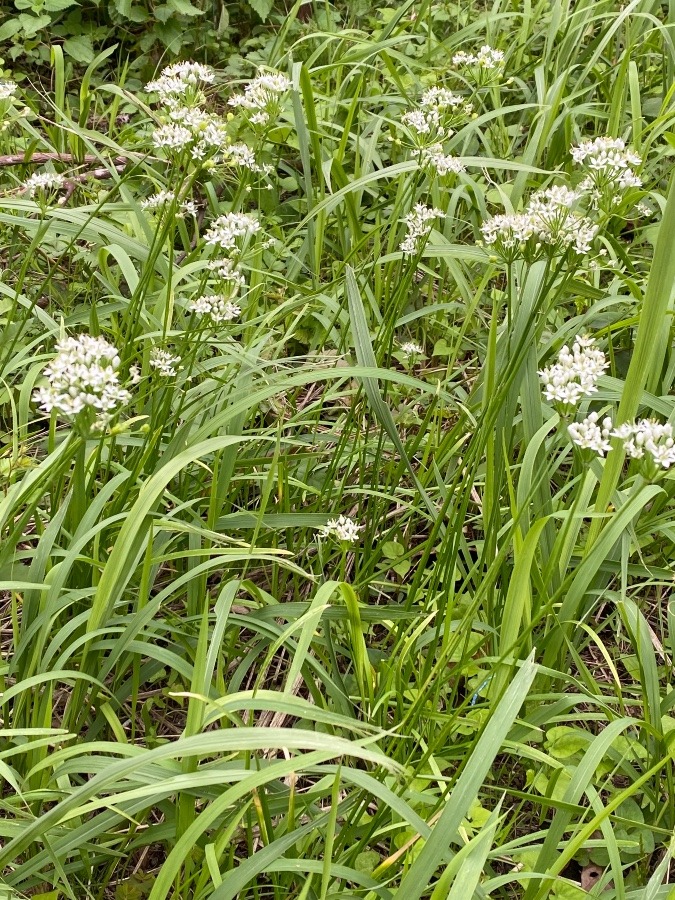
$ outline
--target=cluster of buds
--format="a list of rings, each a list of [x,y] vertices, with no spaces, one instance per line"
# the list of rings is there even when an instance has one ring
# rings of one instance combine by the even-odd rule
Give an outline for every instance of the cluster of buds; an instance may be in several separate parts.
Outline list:
[[[568,431],[573,443],[583,449],[588,449],[602,458],[611,448],[611,439],[616,438],[622,442],[624,451],[629,457],[641,461],[644,476],[652,480],[658,477],[661,472],[675,466],[675,438],[672,425],[652,419],[642,419],[636,422],[626,422],[614,428],[611,417],[606,417],[598,425],[599,415],[592,411],[583,421],[568,425]]]
[[[590,337],[576,337],[571,350],[568,346],[563,346],[555,364],[540,371],[539,375],[545,399],[550,402],[558,403],[567,407],[576,406],[583,397],[593,394],[597,391],[597,382],[609,365],[603,352],[595,346],[595,340]]]

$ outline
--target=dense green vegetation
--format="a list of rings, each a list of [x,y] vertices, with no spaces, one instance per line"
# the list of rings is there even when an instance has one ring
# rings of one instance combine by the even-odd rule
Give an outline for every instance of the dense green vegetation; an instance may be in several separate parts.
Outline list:
[[[474,898],[669,900],[675,819],[674,562],[675,548],[675,193],[669,188],[675,144],[675,4],[640,0],[507,0],[309,7],[191,5],[188,1],[97,6],[16,2],[1,24],[0,372],[1,436],[0,897],[52,900],[283,900],[468,900]]]

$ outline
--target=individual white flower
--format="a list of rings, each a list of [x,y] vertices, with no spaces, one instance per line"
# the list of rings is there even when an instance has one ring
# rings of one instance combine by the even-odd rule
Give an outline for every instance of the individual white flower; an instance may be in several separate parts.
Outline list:
[[[239,316],[241,312],[241,308],[236,304],[230,300],[228,296],[213,294],[209,295],[203,295],[195,299],[190,305],[189,310],[210,319],[215,323],[231,321]]]
[[[184,217],[191,216],[195,217],[198,215],[199,211],[198,205],[192,200],[187,200],[182,202],[180,208],[179,217]]]
[[[419,355],[423,355],[424,351],[423,347],[418,344],[414,342],[405,342],[400,345],[400,350],[404,353],[409,356]]]
[[[10,80],[0,81],[0,100],[5,100],[9,99],[16,93],[17,89],[17,85],[14,81]]]
[[[23,190],[27,193],[30,198],[34,198],[36,193],[57,190],[63,187],[65,180],[64,176],[56,173],[44,172],[46,173],[36,173],[27,178],[23,185]]]
[[[249,120],[253,125],[267,126],[280,112],[283,96],[291,87],[291,82],[283,73],[273,72],[260,72],[245,88],[243,93],[234,95],[227,101],[230,106],[244,110],[249,116]]]
[[[400,245],[401,252],[405,255],[413,255],[417,253],[430,233],[435,219],[444,217],[444,213],[437,209],[429,207],[421,203],[417,203],[411,212],[405,216],[407,230],[406,237]]]
[[[544,369],[539,372],[545,399],[549,401],[571,406],[577,405],[581,398],[597,391],[597,382],[609,365],[603,352],[596,347],[593,337],[575,338],[571,351],[566,345],[561,349],[557,363]]]
[[[260,230],[260,222],[250,214],[230,212],[217,218],[206,232],[205,238],[206,244],[216,245],[223,249],[228,250],[236,248],[238,239],[249,237]]]
[[[65,419],[72,419],[85,410],[95,411],[99,419],[105,422],[123,405],[131,399],[131,394],[120,386],[118,372],[120,361],[118,350],[104,339],[84,334],[77,337],[67,337],[56,344],[57,354],[43,372],[49,382],[48,386],[40,388],[34,393],[34,399],[46,413],[55,410]]]
[[[420,160],[423,165],[434,169],[439,176],[444,176],[450,173],[458,174],[466,171],[465,166],[459,158],[444,153],[443,147],[439,142],[428,147],[421,148],[420,153]]]
[[[352,519],[341,514],[337,519],[330,519],[321,530],[325,536],[333,537],[341,542],[350,543],[356,543],[359,539],[359,533],[364,526],[360,526]]]
[[[158,370],[159,374],[166,377],[172,377],[176,375],[178,370],[176,365],[181,361],[178,357],[163,349],[159,348],[152,348],[150,355],[150,366]]]
[[[611,449],[610,439],[612,435],[613,424],[610,417],[605,417],[598,425],[599,414],[593,411],[585,419],[578,423],[573,423],[568,426],[568,431],[573,442],[583,449],[590,449],[602,458]]]
[[[624,423],[615,429],[612,435],[623,440],[625,452],[630,456],[637,459],[647,458],[658,468],[668,469],[675,464],[675,441],[672,427],[669,422],[664,424],[652,419],[642,419],[635,423]]]

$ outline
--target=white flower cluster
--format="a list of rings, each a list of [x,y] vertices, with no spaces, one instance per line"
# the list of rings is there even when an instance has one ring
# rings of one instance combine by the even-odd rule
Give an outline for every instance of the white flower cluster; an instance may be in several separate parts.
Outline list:
[[[654,469],[668,469],[675,465],[675,438],[672,425],[668,423],[663,424],[653,419],[643,419],[633,423],[626,423],[614,428],[611,418],[607,417],[598,426],[598,414],[593,412],[581,422],[572,424],[567,428],[574,443],[583,448],[592,450],[601,457],[611,449],[610,438],[620,438],[627,455],[635,459],[644,460]]]
[[[444,217],[444,213],[437,209],[426,206],[421,203],[417,203],[411,212],[405,216],[407,231],[406,236],[399,248],[404,255],[413,255],[417,253],[432,230],[432,224],[435,219]]]
[[[419,153],[421,164],[426,167],[433,168],[440,177],[444,176],[450,173],[458,174],[466,171],[465,167],[461,160],[453,155],[445,154],[441,143],[437,143],[427,147],[421,148]]]
[[[546,400],[572,406],[577,405],[581,398],[597,391],[597,382],[609,365],[603,352],[595,346],[595,340],[590,337],[576,337],[571,350],[566,345],[561,349],[557,363],[540,371],[539,376],[543,386],[544,396]]]
[[[455,54],[452,59],[453,65],[457,67],[485,70],[496,70],[502,68],[504,63],[504,53],[487,45],[483,45],[475,54],[462,51]]]
[[[34,198],[37,192],[45,192],[53,190],[58,190],[64,185],[65,179],[63,175],[46,172],[44,173],[36,173],[27,178],[22,185],[23,189],[30,198]]]
[[[155,147],[175,154],[188,150],[193,160],[201,161],[208,157],[212,158],[223,151],[228,142],[227,127],[223,118],[200,107],[206,98],[200,87],[201,83],[211,83],[216,76],[211,68],[198,63],[182,62],[169,66],[163,70],[160,78],[147,84],[145,90],[157,94],[159,104],[164,107],[163,120],[154,130],[152,140]]]
[[[104,339],[84,334],[77,337],[66,338],[56,343],[57,355],[43,372],[49,381],[49,385],[38,389],[34,394],[34,399],[46,413],[55,410],[67,419],[72,419],[85,410],[97,411],[99,422],[106,423],[119,407],[129,402],[131,394],[119,385],[118,369],[120,362],[118,351]]]
[[[238,239],[247,237],[256,233],[260,230],[260,222],[250,214],[230,212],[217,218],[212,224],[206,233],[205,240],[207,244],[216,245],[225,250],[231,250],[236,248]]]
[[[197,108],[178,107],[169,111],[170,121],[158,126],[153,133],[152,139],[155,147],[175,151],[189,150],[193,160],[199,161],[225,150],[228,140],[226,123],[216,115]]]
[[[356,543],[359,539],[359,533],[364,526],[360,526],[352,519],[341,514],[337,519],[330,519],[321,530],[324,535],[329,537],[333,537],[341,542],[350,543]]]
[[[673,427],[668,423],[664,424],[652,419],[642,419],[635,423],[624,423],[616,428],[613,435],[623,440],[625,452],[634,459],[641,459],[646,457],[658,467],[668,469],[675,464],[675,440],[673,436]]]
[[[582,165],[589,173],[580,186],[582,190],[590,193],[593,199],[600,200],[604,194],[609,194],[609,199],[618,199],[611,194],[630,188],[642,186],[642,182],[632,168],[641,164],[642,160],[640,156],[628,148],[623,140],[618,138],[599,137],[593,140],[585,141],[571,149],[571,155],[576,163]]]
[[[568,426],[568,431],[573,442],[583,449],[590,449],[602,458],[611,448],[610,439],[612,435],[613,424],[610,417],[605,417],[600,425],[598,424],[599,414],[593,411],[585,419],[578,423],[573,423]]]
[[[411,356],[418,355],[423,355],[424,351],[423,347],[418,344],[414,342],[405,342],[400,345],[400,350],[407,355]]]
[[[268,164],[259,164],[256,160],[254,152],[244,143],[238,143],[227,146],[223,152],[223,160],[224,164],[237,168],[245,168],[254,173],[261,174],[269,174],[273,171],[273,167]]]
[[[163,349],[159,348],[152,348],[150,355],[150,366],[158,370],[159,374],[165,377],[172,377],[176,375],[178,370],[179,357],[178,357]]]
[[[5,100],[9,99],[16,93],[17,89],[17,85],[14,81],[10,80],[6,80],[4,81],[0,81],[0,100]]]
[[[579,193],[559,185],[534,194],[523,213],[497,215],[484,222],[481,228],[484,243],[494,248],[495,252],[509,263],[521,255],[531,260],[545,253],[562,254],[569,250],[581,255],[589,253],[599,228],[586,216],[571,207],[579,198]]]
[[[182,105],[193,105],[203,101],[203,95],[200,89],[200,83],[213,83],[215,76],[214,71],[208,66],[198,63],[185,61],[173,64],[163,69],[159,78],[146,84],[145,89],[147,93],[157,93],[159,104],[171,108],[176,108]]]
[[[162,210],[168,205],[173,204],[176,200],[176,196],[173,191],[162,190],[141,201],[141,208],[145,210]],[[187,215],[197,215],[198,208],[194,201],[188,200],[179,202],[177,213],[177,217],[183,217]]]
[[[447,89],[434,86],[428,89],[422,96],[420,100],[420,108],[405,112],[401,117],[401,123],[411,131],[415,138],[419,140],[420,136],[435,138],[447,138],[453,134],[451,126],[472,113],[472,105],[461,96],[455,94]]]
[[[203,295],[195,299],[189,307],[190,311],[194,312],[201,316],[207,317],[215,323],[231,321],[239,316],[241,312],[241,308],[226,296],[215,294]]]
[[[279,114],[284,94],[291,88],[291,81],[283,74],[276,72],[260,72],[245,88],[243,93],[233,95],[228,101],[230,106],[244,110],[251,124],[262,127],[268,126]]]
[[[208,268],[219,278],[232,285],[235,292],[245,285],[245,280],[243,276],[236,266],[233,260],[226,257],[224,258],[217,258],[209,261]]]

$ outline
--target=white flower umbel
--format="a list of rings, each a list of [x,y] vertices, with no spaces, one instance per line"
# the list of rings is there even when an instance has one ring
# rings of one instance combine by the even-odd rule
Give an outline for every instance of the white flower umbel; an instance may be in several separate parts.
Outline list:
[[[191,303],[189,310],[209,319],[214,323],[228,322],[237,318],[241,313],[241,308],[225,295],[212,294],[200,296]]]
[[[424,351],[423,347],[418,344],[414,342],[405,342],[400,345],[400,350],[408,356],[423,355]]]
[[[217,258],[209,261],[208,268],[219,278],[226,282],[230,287],[233,296],[245,285],[245,281],[244,277],[231,258]]]
[[[482,224],[481,229],[484,244],[492,248],[494,252],[506,261],[511,262],[525,252],[525,245],[535,233],[535,219],[528,213],[519,213],[517,214],[500,214],[492,217]]]
[[[427,135],[433,141],[450,137],[453,132],[452,127],[468,117],[472,111],[472,105],[460,95],[455,94],[448,89],[434,86],[428,89],[422,96],[420,100],[420,108],[407,111],[401,117],[401,123],[408,128],[418,145],[425,143]]]
[[[59,174],[46,172],[47,173],[36,173],[30,176],[23,184],[23,190],[27,193],[30,198],[34,198],[37,193],[45,193],[58,190],[63,187],[65,180],[64,176]]]
[[[178,370],[179,357],[178,357],[163,349],[159,348],[153,348],[150,353],[150,366],[156,369],[163,377],[172,377],[176,375]]]
[[[249,214],[232,212],[218,217],[206,232],[205,240],[208,245],[215,245],[225,250],[231,250],[237,248],[239,239],[244,239],[258,232],[261,226],[259,221]]]
[[[435,219],[444,217],[444,213],[437,209],[428,207],[421,203],[417,203],[411,212],[405,216],[407,231],[406,237],[400,245],[401,252],[405,255],[415,255],[421,248],[431,231]]]
[[[17,85],[14,81],[8,80],[0,81],[0,100],[5,100],[9,99],[16,93],[17,89]]]
[[[175,201],[176,197],[173,191],[162,190],[141,201],[141,208],[145,210],[154,210],[162,207]]]
[[[439,143],[430,146],[421,148],[420,153],[420,161],[423,166],[433,169],[441,177],[450,173],[457,174],[466,171],[465,166],[459,158],[444,153],[443,146]]]
[[[563,253],[570,249],[583,256],[590,251],[599,228],[583,214],[572,208],[579,198],[579,192],[571,190],[563,186],[557,186],[534,194],[529,203],[526,212],[532,217],[534,233],[539,240],[553,249],[553,253]]]
[[[225,122],[218,116],[200,109],[183,106],[178,106],[169,111],[170,121],[158,126],[153,133],[152,140],[156,147],[175,152],[189,150],[193,159],[200,161],[219,152],[223,152],[228,142],[227,127]]]
[[[174,122],[170,122],[157,127],[152,134],[152,140],[155,147],[159,149],[163,149],[171,151],[181,151],[187,149],[193,144],[194,140],[192,131],[183,125],[178,124]]]
[[[179,62],[164,68],[159,78],[146,84],[145,89],[147,93],[157,93],[159,104],[172,108],[180,105],[189,106],[197,105],[205,99],[199,85],[213,83],[215,76],[214,71],[208,66],[192,62]]]
[[[493,248],[494,253],[509,263],[522,256],[531,261],[543,254],[554,256],[571,251],[576,254],[585,255],[591,251],[593,242],[598,232],[598,227],[586,216],[573,208],[581,194],[562,186],[556,186],[543,191],[535,193],[522,213],[497,215],[486,221],[481,227],[484,244]]]
[[[330,519],[321,530],[324,535],[328,537],[332,537],[341,542],[348,543],[354,543],[358,542],[360,538],[359,533],[364,527],[359,525],[352,519],[341,514],[337,519]]]
[[[620,438],[623,442],[626,453],[633,458],[638,459],[645,458],[657,468],[668,469],[675,464],[675,442],[672,426],[668,423],[664,424],[652,419],[642,419],[635,423],[624,423],[616,428],[612,435]]]
[[[460,51],[453,56],[452,63],[457,68],[465,70],[467,75],[474,78],[480,85],[495,81],[500,75],[504,66],[504,52],[485,45],[475,53],[468,53],[464,51]]]
[[[284,95],[291,87],[291,81],[283,74],[276,72],[261,72],[245,88],[243,93],[234,95],[228,100],[230,106],[243,110],[253,125],[263,127],[267,126],[277,117],[281,110]]]
[[[589,195],[591,203],[607,207],[617,206],[621,201],[622,193],[630,188],[640,188],[642,181],[632,167],[641,165],[642,160],[639,155],[626,146],[625,142],[619,138],[599,137],[593,140],[585,141],[571,149],[571,154],[575,162],[583,167],[588,173],[586,178],[580,183],[580,189]]]
[[[598,425],[599,416],[597,412],[592,412],[585,419],[578,423],[573,423],[568,426],[568,431],[573,442],[582,449],[589,449],[601,457],[611,450],[611,444],[610,439],[612,435],[613,424],[610,417],[605,417]]]
[[[484,44],[474,55],[463,51],[459,52],[453,56],[452,61],[453,65],[460,67],[478,67],[489,70],[502,67],[504,63],[504,52]]]
[[[55,410],[61,417],[70,420],[87,411],[95,413],[95,419],[104,424],[109,421],[116,412],[131,399],[131,394],[120,386],[118,372],[120,361],[117,349],[101,337],[93,337],[87,334],[76,337],[67,337],[56,344],[57,354],[43,372],[49,382],[48,386],[40,388],[34,393],[34,399],[46,413]]]
[[[597,382],[609,365],[603,352],[595,346],[594,338],[587,337],[577,337],[574,342],[571,351],[567,345],[561,349],[557,363],[540,371],[539,375],[545,399],[549,401],[569,406],[576,406],[582,398],[597,391]]]
[[[223,154],[223,162],[227,165],[238,168],[245,168],[256,174],[269,174],[273,171],[273,167],[268,164],[259,164],[256,160],[254,152],[244,143],[238,143],[225,147]]]
[[[141,208],[148,211],[163,210],[169,205],[176,201],[176,196],[173,191],[162,190],[141,201]],[[197,205],[192,201],[181,201],[177,207],[176,216],[183,217],[187,215],[196,215],[198,211]]]

